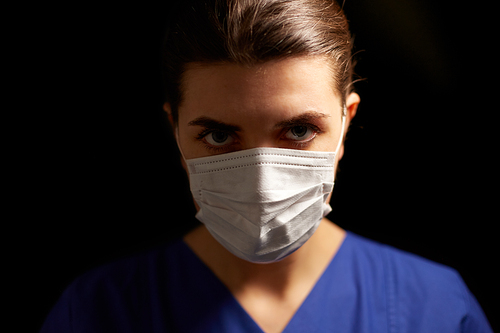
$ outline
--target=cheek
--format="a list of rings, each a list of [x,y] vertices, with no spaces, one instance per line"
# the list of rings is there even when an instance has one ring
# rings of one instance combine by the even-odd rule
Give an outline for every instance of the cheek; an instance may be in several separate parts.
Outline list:
[[[187,166],[183,157],[181,156],[180,155],[181,164],[187,175],[188,179],[189,182],[190,180],[190,176],[188,171]],[[197,212],[201,209],[200,208],[193,197],[193,201],[195,208]]]
[[[337,146],[338,142],[339,139],[335,133],[327,133],[329,134],[324,133],[319,135],[318,136],[315,141],[315,145],[313,149],[319,151],[323,151],[334,152]]]
[[[333,192],[330,192],[330,193],[326,201],[327,204],[330,203],[332,196]]]
[[[188,177],[189,180],[189,173],[187,167],[187,165],[183,157],[181,155],[180,160],[181,158],[181,164]]]

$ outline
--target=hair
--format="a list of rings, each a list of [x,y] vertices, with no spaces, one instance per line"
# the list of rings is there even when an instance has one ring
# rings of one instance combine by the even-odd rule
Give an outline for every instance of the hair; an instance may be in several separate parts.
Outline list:
[[[328,61],[333,78],[334,85],[343,105],[352,89],[353,64],[351,54],[353,46],[347,20],[340,5],[334,0],[176,0],[168,24],[163,47],[163,71],[166,102],[170,103],[174,124],[178,122],[178,107],[182,102],[182,78],[188,64],[198,62],[210,64],[224,62],[250,66],[268,61],[303,56],[325,56]]]

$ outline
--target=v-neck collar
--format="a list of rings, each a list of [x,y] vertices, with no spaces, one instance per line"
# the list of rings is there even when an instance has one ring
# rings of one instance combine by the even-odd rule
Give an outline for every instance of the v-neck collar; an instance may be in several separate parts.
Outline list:
[[[311,329],[311,325],[314,325],[314,320],[310,320],[313,313],[312,309],[317,307],[315,305],[323,295],[322,288],[326,283],[330,284],[330,279],[336,270],[335,263],[339,262],[345,251],[346,243],[348,243],[350,238],[350,233],[346,231],[345,237],[334,255],[316,282],[311,290],[290,320],[283,331],[283,333],[293,332],[300,328],[306,328]],[[245,327],[245,332],[264,332],[261,328],[242,306],[227,287],[213,272],[189,247],[184,241],[181,242],[193,257],[193,262],[199,265],[204,277],[212,280],[210,284],[215,284],[219,286],[219,290],[225,292],[224,298],[230,299],[233,313],[238,319],[242,321],[241,326]]]
[[[323,298],[328,297],[329,293],[325,293],[326,287],[335,288],[340,285],[331,280],[335,277],[342,279],[343,274],[337,274],[340,270],[338,269],[339,263],[343,262],[342,259],[350,241],[350,234],[346,231],[345,237],[334,255],[318,279],[309,293],[290,320],[282,333],[285,333],[311,331],[312,332],[321,331],[321,327],[314,327],[318,322],[314,320],[314,316],[318,315],[317,310],[323,308],[327,303]]]

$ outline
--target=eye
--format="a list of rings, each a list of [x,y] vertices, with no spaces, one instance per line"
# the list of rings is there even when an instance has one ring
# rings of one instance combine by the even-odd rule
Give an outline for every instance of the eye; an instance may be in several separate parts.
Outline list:
[[[301,125],[291,127],[285,135],[286,138],[290,140],[299,141],[308,141],[314,138],[316,134],[316,132],[311,128],[307,126]]]
[[[231,144],[234,140],[228,133],[220,131],[213,131],[204,136],[204,140],[209,144],[215,146],[221,146]]]

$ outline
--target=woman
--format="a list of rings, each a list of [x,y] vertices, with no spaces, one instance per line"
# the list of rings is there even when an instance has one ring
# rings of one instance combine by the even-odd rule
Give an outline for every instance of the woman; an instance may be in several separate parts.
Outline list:
[[[96,269],[75,281],[66,291],[47,319],[42,332],[330,332],[452,332],[487,332],[491,330],[478,304],[455,271],[403,252],[367,240],[341,229],[325,217],[331,210],[329,203],[334,184],[335,170],[344,153],[343,140],[361,99],[352,89],[351,39],[346,19],[338,3],[321,0],[192,0],[178,2],[169,23],[165,44],[166,111],[172,125],[190,183],[198,218],[203,224],[167,247]]]

